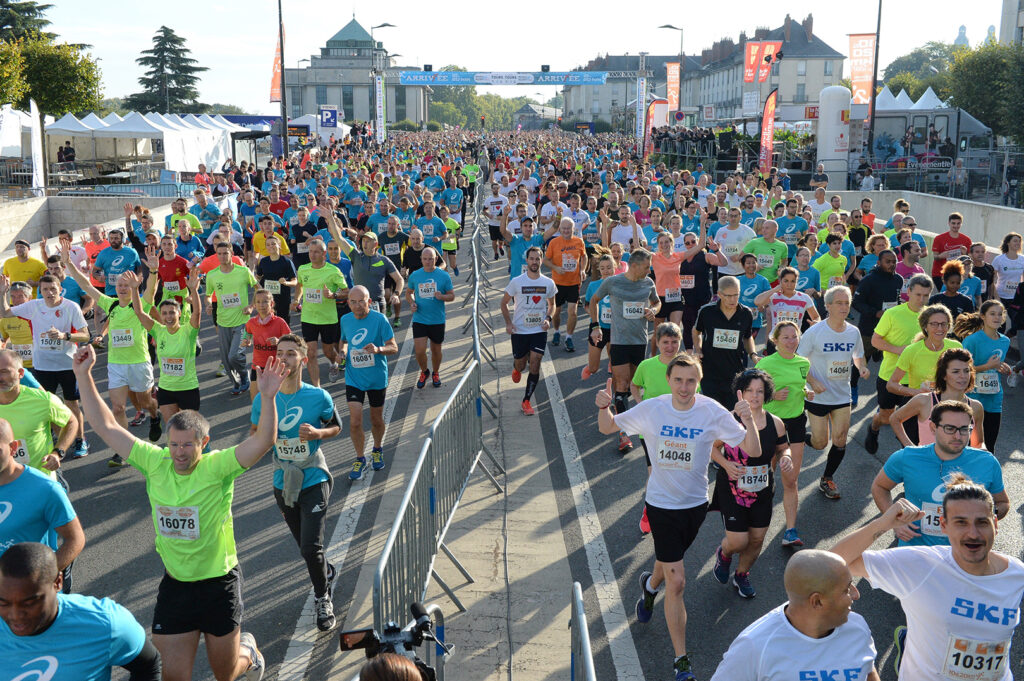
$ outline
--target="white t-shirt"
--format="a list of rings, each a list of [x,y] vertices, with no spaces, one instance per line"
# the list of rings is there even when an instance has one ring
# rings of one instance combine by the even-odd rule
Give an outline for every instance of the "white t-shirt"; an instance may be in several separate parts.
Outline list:
[[[583,230],[590,224],[590,218],[586,211],[582,210],[576,211],[569,210],[563,213],[563,217],[568,217],[572,219],[574,223],[574,236],[582,237]]]
[[[549,202],[544,204],[541,208],[540,214],[542,219],[549,218],[553,218],[558,212],[562,213],[563,217],[569,213],[568,207],[563,202],[559,201],[556,203]],[[553,222],[545,223],[545,229],[553,224]]]
[[[637,238],[639,243],[630,244],[630,242],[633,238],[633,225],[618,223],[611,230],[610,239],[610,243],[620,243],[626,252],[630,252],[637,247],[642,247],[646,244],[642,230],[638,224],[637,231]]]
[[[737,229],[731,229],[727,227],[719,229],[714,238],[719,243],[722,253],[729,257],[730,261],[725,267],[718,268],[721,274],[739,275],[744,273],[742,264],[738,261],[734,262],[730,260],[732,256],[742,255],[743,250],[747,243],[756,237],[755,231],[745,225],[741,224]]]
[[[1020,255],[1015,259],[1011,259],[1005,254],[1000,254],[993,259],[992,265],[998,276],[997,293],[1000,298],[1011,299],[1015,296],[1016,288],[1024,274],[1024,256]]]
[[[523,334],[544,333],[542,325],[547,313],[547,299],[554,297],[557,290],[554,281],[546,276],[540,275],[536,278],[530,278],[529,273],[524,273],[510,280],[505,290],[514,300],[514,308],[512,316],[513,334]]]
[[[815,220],[825,211],[832,207],[828,201],[819,202],[812,200],[805,203],[810,209]]]
[[[488,196],[484,201],[486,211],[488,215],[488,224],[496,226],[500,225],[501,215],[504,209],[509,203],[508,199],[504,196],[499,194],[499,196]]]
[[[507,231],[514,236],[521,235],[522,231],[521,223],[517,218],[508,222],[506,226]]]
[[[970,679],[978,681],[1008,681],[1013,678],[1010,669],[1010,643],[1020,618],[1019,608],[1024,590],[1024,563],[1013,557],[1007,557],[1009,564],[1006,570],[996,575],[976,576],[966,573],[955,563],[950,546],[908,546],[878,551],[866,551],[863,556],[867,577],[873,587],[898,597],[907,618],[907,641],[901,664],[900,681],[932,681],[944,679]]]
[[[689,509],[706,502],[708,486],[707,470],[714,441],[721,440],[731,446],[738,446],[746,437],[746,428],[734,419],[730,412],[713,399],[697,393],[693,406],[684,412],[674,409],[671,394],[645,400],[625,412],[615,416],[615,424],[623,431],[642,435],[650,451],[652,468],[647,487],[646,500],[650,505],[664,509]]]
[[[773,681],[822,680],[826,679],[866,681],[874,666],[876,651],[869,628],[863,618],[856,613],[850,613],[847,622],[833,630],[829,635],[818,639],[809,637],[797,630],[788,620],[784,611],[786,603],[770,611],[742,631],[734,640],[720,662],[711,681]]]
[[[12,308],[13,315],[26,319],[31,323],[33,334],[33,368],[45,371],[71,370],[73,363],[73,355],[77,348],[77,343],[64,340],[54,340],[44,336],[51,326],[64,333],[68,333],[86,330],[87,324],[80,307],[72,301],[63,297],[57,306],[50,309],[42,299],[34,299]]]
[[[852,363],[852,358],[860,358],[864,356],[863,342],[859,329],[847,322],[843,331],[837,333],[823,320],[811,326],[801,337],[797,354],[811,361],[809,374],[825,385],[828,389],[823,393],[815,395],[813,404],[830,405],[849,404],[851,400],[850,373],[857,370]]]
[[[779,292],[770,297],[768,309],[772,329],[781,321],[793,321],[800,327],[806,312],[814,307],[814,301],[806,294],[796,290],[791,298]]]

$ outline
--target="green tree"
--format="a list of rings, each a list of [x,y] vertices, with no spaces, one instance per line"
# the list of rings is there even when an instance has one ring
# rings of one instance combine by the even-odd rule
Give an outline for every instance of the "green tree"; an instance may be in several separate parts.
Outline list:
[[[920,80],[914,75],[910,73],[899,73],[888,80],[886,83],[893,95],[898,95],[901,90],[906,90],[909,96],[916,101],[916,100],[924,90]]]
[[[432,98],[430,103],[428,116],[430,121],[435,121],[440,124],[445,124],[453,126],[466,126],[468,121],[466,115],[456,107],[453,103],[445,101],[438,102]]]
[[[205,113],[211,115],[223,114],[236,115],[245,115],[249,113],[241,107],[232,104],[213,103],[209,104],[199,104],[200,111],[196,111],[193,113]]]
[[[1024,45],[1017,44],[1009,48],[1008,63],[1009,65],[1005,75],[1005,82],[1015,85],[1006,88],[1002,105],[1002,116],[1005,133],[1013,139],[1016,144],[1024,144],[1024,93],[1019,84],[1024,81]]]
[[[560,109],[563,108],[564,102],[564,96],[560,93],[554,96],[545,102],[545,106],[547,106]]]
[[[900,74],[911,74],[919,80],[924,80],[936,73],[947,71],[953,62],[955,52],[960,49],[950,43],[946,43],[939,41],[930,41],[923,46],[915,49],[910,52],[895,59],[884,69],[884,81],[887,86],[892,78]]]
[[[1007,126],[1004,114],[1007,98],[1021,83],[1012,81],[1014,61],[1014,48],[996,43],[986,43],[973,50],[959,50],[955,53],[953,63],[950,69],[950,92],[954,106],[966,109],[982,122],[991,127],[996,136],[1012,134]]]
[[[450,103],[464,116],[465,120],[473,122],[474,126],[478,124],[481,112],[476,100],[476,86],[442,86],[434,86],[431,98],[431,108],[437,103]],[[446,65],[441,71],[467,71],[464,67],[453,65]],[[454,123],[437,119],[438,121],[454,125]],[[466,125],[465,121],[460,125]]]
[[[0,104],[14,104],[21,100],[28,87],[24,75],[25,61],[21,51],[21,46],[19,42],[0,42]]]
[[[144,112],[156,111],[173,112],[195,112],[201,109],[198,99],[198,74],[209,69],[198,65],[198,61],[188,56],[192,53],[185,45],[185,39],[166,26],[161,26],[153,38],[153,47],[143,52],[136,62],[147,69],[146,74],[138,79],[144,91],[128,96],[127,101],[130,108]]]
[[[101,98],[101,74],[97,61],[79,47],[74,45],[55,43],[43,36],[22,40],[21,51],[25,61],[24,72],[27,88],[19,103],[20,108],[27,109],[29,98],[34,99],[42,116],[47,114],[59,117],[70,112],[79,112],[97,108]]]
[[[32,0],[0,0],[0,41],[11,42],[39,34],[51,40],[55,38],[55,34],[42,32],[51,22],[42,15],[54,5],[48,4],[41,4]]]
[[[111,97],[113,98],[105,98],[100,101],[98,106],[94,111],[101,119],[111,113],[116,113],[123,116],[131,111],[126,105],[124,98]],[[75,112],[80,117],[88,114],[89,111]]]

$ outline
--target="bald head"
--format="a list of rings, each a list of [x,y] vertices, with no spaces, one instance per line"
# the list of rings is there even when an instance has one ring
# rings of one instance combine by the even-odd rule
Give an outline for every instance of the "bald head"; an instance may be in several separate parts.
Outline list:
[[[803,603],[814,594],[830,594],[839,586],[849,580],[850,574],[843,559],[835,554],[827,551],[806,549],[796,553],[789,559],[784,576],[784,586],[790,602],[794,604]]]

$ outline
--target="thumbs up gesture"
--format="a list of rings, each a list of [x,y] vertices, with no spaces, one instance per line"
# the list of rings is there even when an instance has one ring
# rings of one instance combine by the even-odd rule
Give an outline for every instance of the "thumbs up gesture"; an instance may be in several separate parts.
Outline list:
[[[608,379],[605,387],[598,391],[595,400],[595,405],[600,409],[605,409],[611,406],[613,399],[613,379]]]

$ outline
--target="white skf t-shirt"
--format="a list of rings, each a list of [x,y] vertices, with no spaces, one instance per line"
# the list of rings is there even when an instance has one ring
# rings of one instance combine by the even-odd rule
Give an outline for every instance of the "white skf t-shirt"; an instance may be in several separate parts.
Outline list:
[[[951,546],[909,546],[877,551],[866,551],[863,556],[867,577],[873,587],[887,592],[899,598],[907,619],[907,641],[901,664],[900,681],[940,681],[946,679],[980,681],[1008,681],[1013,678],[1010,669],[1010,643],[1020,618],[1019,610],[1024,589],[1024,563],[1010,556],[1007,570],[995,575],[975,576],[964,572],[953,559]]]
[[[806,636],[795,628],[785,616],[786,603],[772,610],[749,626],[733,641],[712,677],[712,681],[773,681],[824,680],[828,679],[866,681],[874,666],[876,651],[868,626],[862,616],[851,612],[846,623],[836,628],[826,637],[817,639]]]
[[[863,341],[859,330],[856,326],[846,323],[843,331],[837,333],[824,321],[812,325],[801,337],[797,354],[811,361],[809,374],[826,386],[826,392],[814,396],[813,404],[838,405],[851,403],[850,373],[857,370],[852,362],[853,358],[860,358],[864,356]]]
[[[675,410],[670,394],[646,400],[623,413],[615,416],[615,423],[623,431],[642,435],[649,449],[652,468],[647,487],[646,500],[650,505],[664,509],[684,509],[693,508],[707,501],[708,483],[707,472],[712,446],[715,440],[720,440],[733,447],[738,446],[746,437],[746,429],[734,419],[731,413],[714,400],[701,394],[696,394],[693,406],[685,411]]]

